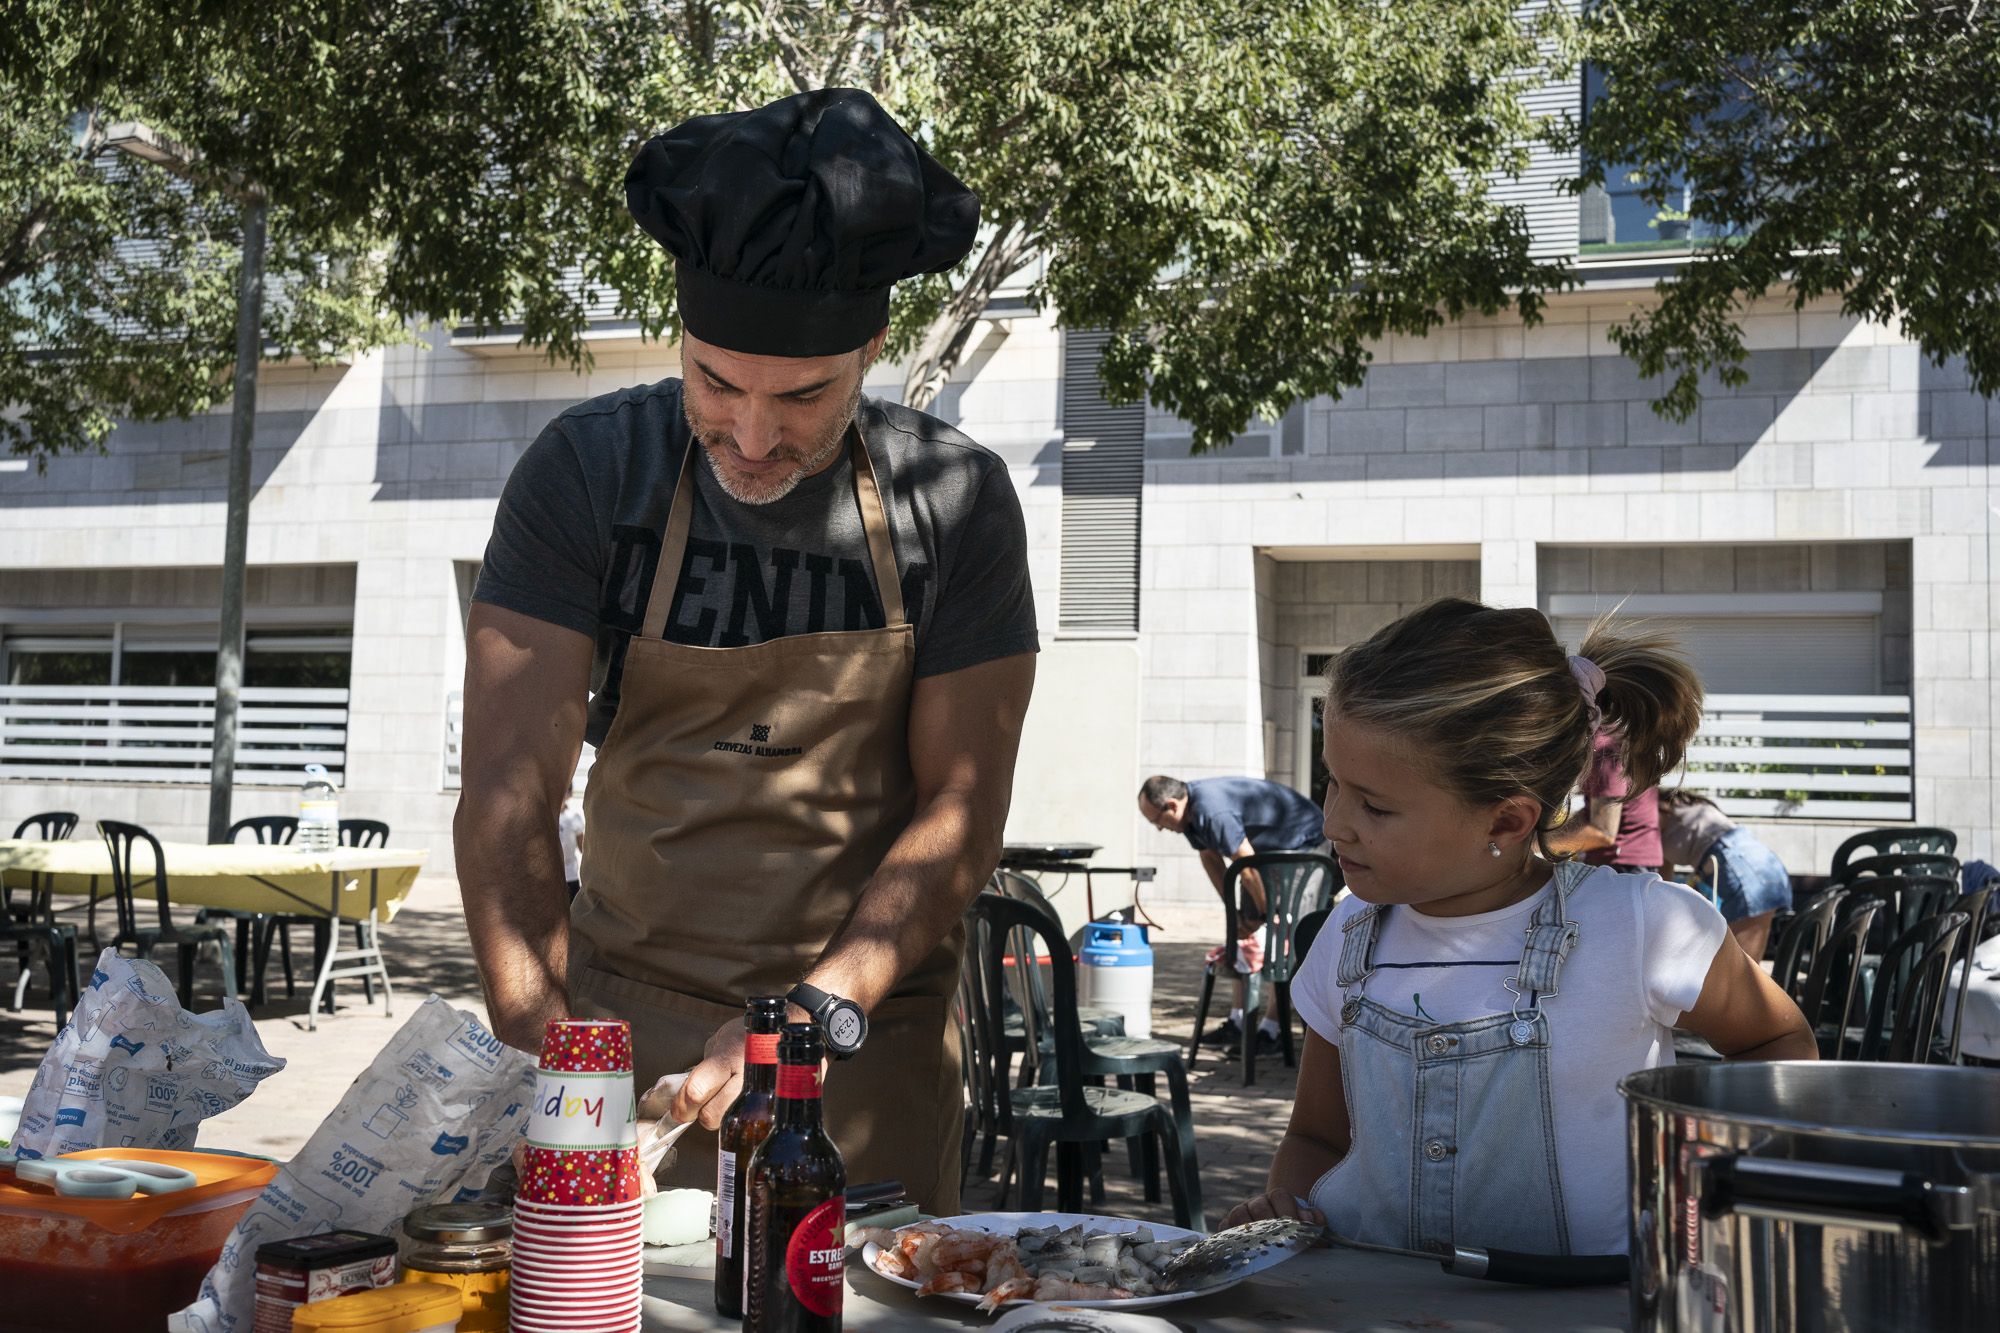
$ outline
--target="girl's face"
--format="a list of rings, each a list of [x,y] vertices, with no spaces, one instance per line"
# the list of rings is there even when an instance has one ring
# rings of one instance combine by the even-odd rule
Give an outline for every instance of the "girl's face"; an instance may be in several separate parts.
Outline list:
[[[1326,793],[1324,830],[1337,854],[1349,888],[1366,903],[1419,905],[1439,916],[1495,909],[1522,874],[1522,846],[1534,828],[1531,797],[1482,810],[1469,807],[1453,792],[1431,780],[1410,747],[1390,732],[1348,720],[1329,710],[1325,728],[1325,760],[1330,776]],[[1497,841],[1504,854],[1494,858],[1489,843]]]

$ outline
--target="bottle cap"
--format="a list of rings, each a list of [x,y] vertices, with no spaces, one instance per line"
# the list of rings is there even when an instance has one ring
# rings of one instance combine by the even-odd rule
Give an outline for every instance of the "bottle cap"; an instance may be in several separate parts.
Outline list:
[[[818,1065],[825,1055],[824,1039],[816,1023],[787,1023],[782,1031],[779,1048],[780,1063]]]

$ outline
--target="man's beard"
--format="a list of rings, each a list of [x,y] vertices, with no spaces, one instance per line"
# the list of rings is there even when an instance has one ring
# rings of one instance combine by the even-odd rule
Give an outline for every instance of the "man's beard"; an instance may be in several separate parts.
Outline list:
[[[795,461],[798,467],[781,478],[760,483],[757,490],[746,489],[742,479],[732,475],[726,464],[718,459],[718,453],[735,450],[734,436],[701,423],[686,392],[682,394],[684,415],[695,439],[703,446],[705,458],[715,482],[735,501],[755,505],[771,504],[790,494],[807,477],[815,474],[830,461],[843,444],[848,427],[854,420],[862,392],[858,376],[843,408],[833,418],[822,437],[803,450],[784,448],[774,456]]]

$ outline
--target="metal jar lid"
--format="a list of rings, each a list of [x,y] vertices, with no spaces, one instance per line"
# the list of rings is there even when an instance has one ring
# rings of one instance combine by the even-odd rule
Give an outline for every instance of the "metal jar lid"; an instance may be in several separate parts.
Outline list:
[[[438,1204],[421,1207],[408,1214],[403,1223],[404,1232],[411,1240],[449,1244],[489,1244],[511,1238],[513,1217],[510,1208],[490,1202],[474,1201],[464,1203]]]

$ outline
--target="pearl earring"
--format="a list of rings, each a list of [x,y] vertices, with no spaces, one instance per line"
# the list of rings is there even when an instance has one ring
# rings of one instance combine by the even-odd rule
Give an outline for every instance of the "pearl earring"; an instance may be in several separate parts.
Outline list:
[[[1499,858],[1502,854],[1502,850],[1496,841],[1489,841],[1489,850],[1492,857]]]

